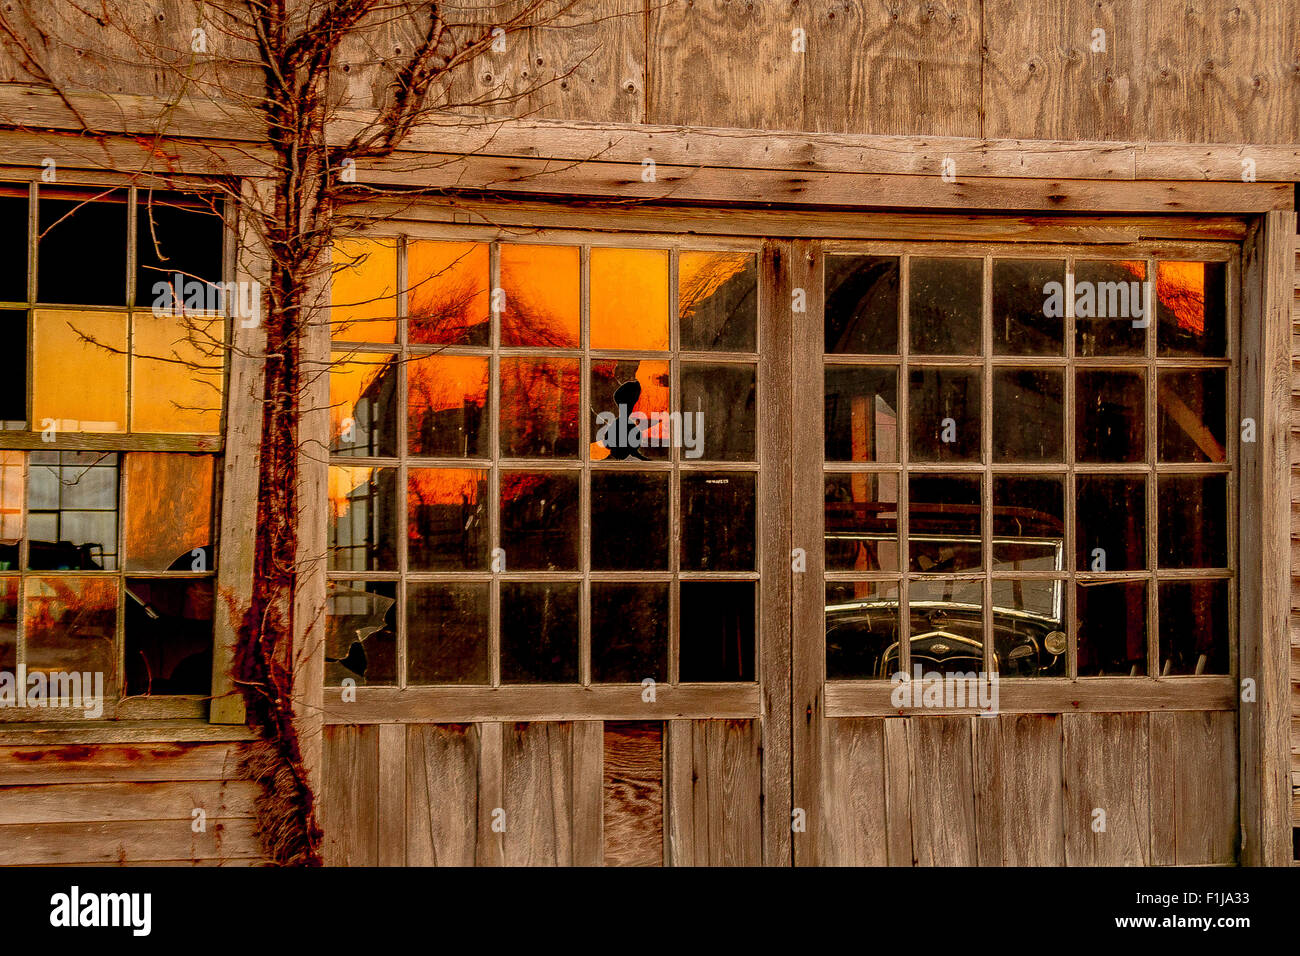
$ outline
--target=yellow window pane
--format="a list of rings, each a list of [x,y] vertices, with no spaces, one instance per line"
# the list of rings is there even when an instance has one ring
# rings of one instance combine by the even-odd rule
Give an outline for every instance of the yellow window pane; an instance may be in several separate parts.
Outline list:
[[[592,248],[590,265],[591,303],[590,329],[591,347],[599,349],[667,350],[669,346],[668,279],[669,256],[666,250]]]
[[[150,312],[136,312],[132,314],[133,331],[132,400],[131,431],[148,433],[215,434],[219,433],[224,357],[224,321],[221,317],[186,315],[155,315]]]
[[[37,310],[34,316],[33,406],[34,428],[41,430],[53,426],[61,432],[122,432],[126,429],[127,368],[127,317],[125,313],[66,310]]]
[[[501,285],[505,298],[501,321],[501,343],[508,346],[543,346],[573,348],[579,345],[580,311],[580,260],[578,247],[537,245],[502,244],[500,248]]]
[[[337,341],[396,343],[397,285],[397,256],[395,239],[337,239],[332,247],[331,318],[332,338]]]
[[[126,455],[125,537],[127,570],[213,570],[214,564],[211,549],[214,458],[208,455],[133,452]],[[203,555],[193,555],[194,549],[206,549]],[[201,561],[201,567],[195,568],[196,559]]]
[[[485,346],[489,344],[489,249],[486,243],[414,241],[407,248],[408,313],[408,337],[411,342],[422,344],[462,344]]]

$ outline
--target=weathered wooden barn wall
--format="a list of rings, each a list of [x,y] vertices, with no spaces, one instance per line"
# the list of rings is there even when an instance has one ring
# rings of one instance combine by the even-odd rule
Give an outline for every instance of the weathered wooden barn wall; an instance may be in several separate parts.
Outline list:
[[[0,865],[257,865],[263,862],[253,815],[257,784],[240,777],[239,766],[244,734],[238,727],[209,734],[228,739],[177,741],[188,731],[163,727],[133,731],[140,739],[125,743],[134,733],[101,726],[88,735],[111,740],[116,732],[123,742],[60,743],[43,740],[56,734],[7,729],[0,737]],[[204,811],[201,829],[193,811]]]
[[[508,39],[507,48],[466,65],[446,92],[447,101],[473,112],[589,121],[884,134],[1054,139],[1286,144],[1300,142],[1300,0],[844,0],[579,0],[566,14]],[[7,9],[47,73],[72,87],[171,96],[181,90],[238,98],[257,91],[256,71],[227,64],[217,71],[192,47],[192,31],[202,26],[208,50],[238,56],[249,47],[237,23],[222,12],[231,0],[106,0],[85,14],[77,6],[23,1]],[[387,95],[393,65],[423,37],[424,20],[383,13],[363,36],[349,38],[335,65],[336,91],[346,105],[373,107]],[[460,0],[444,6],[459,38],[471,35],[476,25],[505,22],[522,0]],[[9,54],[0,54],[0,80],[32,81],[32,76]],[[795,29],[804,31],[805,52],[791,51]]]

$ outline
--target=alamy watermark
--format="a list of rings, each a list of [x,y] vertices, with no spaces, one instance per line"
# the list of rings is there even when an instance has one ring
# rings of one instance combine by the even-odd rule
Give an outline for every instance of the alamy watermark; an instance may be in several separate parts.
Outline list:
[[[596,415],[598,426],[595,441],[606,448],[634,450],[647,447],[679,447],[684,449],[684,457],[695,460],[703,455],[703,437],[704,421],[703,412],[655,412],[647,413],[636,411],[623,415],[605,411]]]
[[[37,671],[29,674],[25,665],[19,664],[16,671],[0,671],[0,707],[27,708],[64,708],[81,710],[86,718],[95,719],[104,715],[104,674],[100,672]]]
[[[1094,282],[1086,280],[1074,282],[1048,281],[1043,287],[1045,316],[1051,318],[1064,318],[1068,286],[1072,293],[1075,318],[1107,318],[1130,319],[1135,329],[1149,326],[1152,297],[1152,281],[1138,281]]]
[[[921,665],[915,664],[911,678],[904,672],[896,672],[890,680],[894,687],[890,695],[891,704],[896,710],[919,709],[975,709],[982,716],[993,716],[999,711],[999,680],[997,672],[959,672],[941,673],[934,671],[923,671]]]
[[[256,281],[222,282],[206,282],[177,273],[168,281],[154,282],[152,289],[153,295],[152,312],[157,318],[192,313],[210,313],[231,314],[240,321],[243,328],[253,328],[259,325],[262,294],[260,284]]]

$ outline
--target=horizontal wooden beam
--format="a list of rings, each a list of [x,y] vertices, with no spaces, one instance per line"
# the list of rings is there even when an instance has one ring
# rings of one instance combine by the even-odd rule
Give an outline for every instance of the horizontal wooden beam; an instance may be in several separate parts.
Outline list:
[[[653,700],[644,700],[645,690],[639,685],[560,686],[546,685],[517,685],[497,688],[460,686],[389,688],[368,686],[355,688],[356,701],[345,701],[341,688],[325,688],[324,715],[326,724],[489,722],[565,720],[658,720],[688,718],[758,718],[761,714],[758,684],[728,684],[656,685]]]
[[[1054,678],[1006,679],[999,682],[997,709],[998,713],[1068,713],[1200,710],[1233,710],[1236,706],[1236,685],[1232,677],[1195,677],[1154,679],[1153,678],[1087,678],[1074,681]],[[979,713],[975,707],[897,707],[890,698],[896,686],[883,682],[830,681],[825,686],[825,708],[827,717],[884,716],[917,716]]]

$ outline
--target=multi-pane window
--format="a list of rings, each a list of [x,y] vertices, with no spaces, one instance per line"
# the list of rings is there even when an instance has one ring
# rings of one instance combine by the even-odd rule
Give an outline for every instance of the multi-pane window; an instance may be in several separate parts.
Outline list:
[[[965,255],[954,253],[836,254],[825,258],[824,426],[825,430],[826,662],[829,679],[886,679],[896,673],[996,671],[1004,677],[1057,677],[1219,675],[1231,673],[1233,454],[1234,337],[1228,309],[1231,262],[1188,255],[1106,258],[1104,250],[1051,255]]]
[[[128,715],[127,699],[168,695],[207,696],[211,690],[216,467],[222,417],[226,322],[213,291],[222,279],[223,223],[210,199],[130,187],[85,190],[0,184],[0,238],[5,252],[0,281],[0,333],[5,339],[0,371],[0,671],[31,674],[102,673],[106,716]]]
[[[334,250],[328,623],[326,682],[398,686],[753,681],[756,675],[758,350],[757,255],[752,251],[430,240],[340,240]]]

